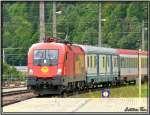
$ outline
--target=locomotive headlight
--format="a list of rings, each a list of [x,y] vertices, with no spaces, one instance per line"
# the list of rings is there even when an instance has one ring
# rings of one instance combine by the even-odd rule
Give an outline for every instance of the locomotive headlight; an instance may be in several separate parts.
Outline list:
[[[29,69],[29,75],[33,75],[33,70],[31,69]]]
[[[61,75],[62,69],[59,68],[57,71],[57,75]]]

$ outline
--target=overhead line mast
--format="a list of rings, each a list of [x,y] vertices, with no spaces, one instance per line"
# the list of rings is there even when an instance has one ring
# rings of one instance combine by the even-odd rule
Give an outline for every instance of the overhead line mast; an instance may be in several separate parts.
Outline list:
[[[45,22],[44,9],[44,1],[40,1],[40,10],[39,8],[40,12],[40,38],[39,42],[43,42],[45,38]]]

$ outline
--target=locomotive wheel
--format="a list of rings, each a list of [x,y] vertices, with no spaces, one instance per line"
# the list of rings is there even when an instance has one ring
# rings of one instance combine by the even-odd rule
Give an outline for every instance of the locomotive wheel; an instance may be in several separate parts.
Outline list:
[[[33,93],[36,95],[38,96],[36,97],[42,97],[44,95],[38,92],[34,91]]]
[[[61,97],[65,98],[66,96],[67,98],[67,93],[68,92],[64,91],[61,93]]]

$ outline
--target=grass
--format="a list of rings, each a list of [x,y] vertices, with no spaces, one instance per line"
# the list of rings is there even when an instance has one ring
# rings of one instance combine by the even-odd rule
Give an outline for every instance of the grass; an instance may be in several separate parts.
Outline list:
[[[110,88],[110,96],[108,97],[116,98],[131,97],[139,97],[139,85],[126,85],[128,86],[124,86],[115,88]],[[99,91],[91,91],[87,93],[83,94],[80,94],[74,97],[81,98],[98,98],[102,97],[101,93],[101,89],[97,90]],[[147,83],[143,83],[145,84],[142,84],[141,89],[141,96],[143,97],[147,97],[148,95]]]

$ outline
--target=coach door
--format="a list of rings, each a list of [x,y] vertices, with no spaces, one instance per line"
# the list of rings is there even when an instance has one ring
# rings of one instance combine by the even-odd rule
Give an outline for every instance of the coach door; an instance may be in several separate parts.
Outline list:
[[[111,72],[110,68],[111,70],[110,66],[111,68],[110,61],[110,55],[107,55],[106,64],[107,68],[106,72],[108,76],[109,76]]]
[[[118,75],[118,56],[114,55],[112,55],[112,71],[113,75]]]
[[[100,77],[104,77],[107,71],[107,66],[106,63],[107,65],[106,59],[107,59],[106,55],[99,55],[99,71]]]

